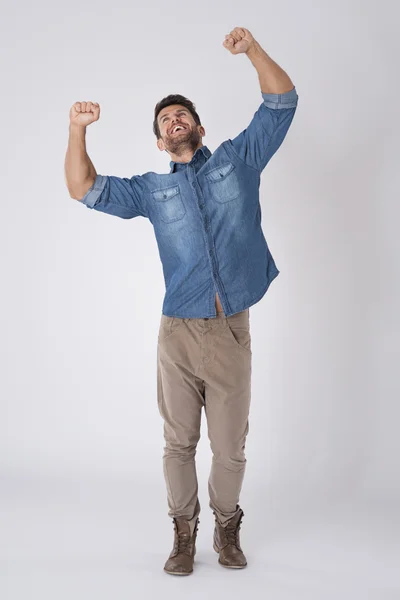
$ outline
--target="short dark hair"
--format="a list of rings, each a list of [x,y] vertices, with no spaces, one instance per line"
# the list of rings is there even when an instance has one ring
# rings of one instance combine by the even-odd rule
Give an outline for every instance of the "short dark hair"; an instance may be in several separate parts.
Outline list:
[[[161,136],[160,131],[157,119],[159,114],[162,109],[170,105],[178,104],[183,106],[189,110],[194,120],[197,125],[201,125],[200,117],[196,111],[195,105],[187,98],[179,94],[171,94],[164,98],[156,104],[154,114],[153,131],[158,140]]]

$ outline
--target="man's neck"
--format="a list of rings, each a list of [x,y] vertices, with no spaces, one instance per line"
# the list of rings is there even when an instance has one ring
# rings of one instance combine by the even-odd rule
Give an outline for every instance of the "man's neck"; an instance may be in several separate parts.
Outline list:
[[[203,146],[203,144],[199,144],[199,145],[194,151],[190,149],[185,150],[180,154],[170,154],[170,159],[175,162],[182,163],[189,163],[192,159],[197,149]]]

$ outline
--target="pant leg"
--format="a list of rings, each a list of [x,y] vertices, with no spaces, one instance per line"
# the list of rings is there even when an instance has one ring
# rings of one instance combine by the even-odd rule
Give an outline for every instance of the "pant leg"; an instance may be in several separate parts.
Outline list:
[[[198,485],[195,462],[196,447],[200,437],[201,411],[204,404],[204,385],[202,380],[194,375],[195,356],[197,349],[197,341],[190,328],[189,320],[162,315],[157,350],[157,394],[159,411],[164,420],[164,431],[165,445],[163,459],[163,469],[167,489],[168,513],[170,517],[183,517],[189,520],[193,528],[200,511],[200,504],[198,498]]]
[[[249,313],[248,309],[229,317],[221,317],[210,339],[210,360],[205,371],[205,409],[208,426],[208,433],[213,456],[208,485],[209,489],[210,507],[215,511],[222,525],[239,511],[239,499],[245,472],[246,461],[245,454],[245,443],[249,428],[249,413],[251,397],[251,371],[252,357]]]

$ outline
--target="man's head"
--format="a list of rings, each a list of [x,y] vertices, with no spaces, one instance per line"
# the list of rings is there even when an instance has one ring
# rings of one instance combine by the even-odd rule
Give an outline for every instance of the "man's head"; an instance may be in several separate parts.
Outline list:
[[[196,111],[193,103],[182,95],[177,94],[166,97],[156,104],[154,115],[153,131],[157,138],[157,146],[162,151],[166,150],[172,157],[178,157],[188,153],[194,153],[196,149],[202,146],[202,138],[205,134],[205,129],[201,124],[199,116]]]

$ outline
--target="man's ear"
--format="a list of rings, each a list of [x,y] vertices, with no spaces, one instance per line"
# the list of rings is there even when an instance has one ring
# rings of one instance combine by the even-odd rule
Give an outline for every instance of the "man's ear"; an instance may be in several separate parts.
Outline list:
[[[204,137],[206,134],[205,128],[202,125],[199,130],[201,137]]]
[[[157,141],[157,147],[158,147],[160,151],[164,151],[166,149],[163,141],[162,138],[158,138]]]

